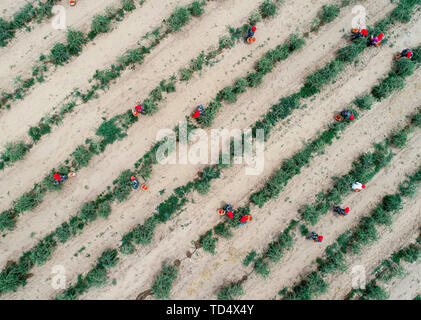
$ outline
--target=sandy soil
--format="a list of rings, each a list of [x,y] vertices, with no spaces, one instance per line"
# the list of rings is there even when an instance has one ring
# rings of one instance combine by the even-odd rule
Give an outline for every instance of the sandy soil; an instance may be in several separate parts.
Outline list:
[[[421,30],[420,13],[409,24],[395,28],[388,45],[380,49],[367,49],[357,65],[348,67],[334,84],[330,85],[317,98],[307,101],[308,109],[298,110],[274,131],[265,146],[265,171],[259,176],[245,176],[243,165],[224,171],[224,177],[214,182],[208,196],[193,194],[185,210],[167,223],[158,227],[152,244],[123,259],[109,274],[116,284],[90,290],[82,299],[133,299],[140,292],[149,288],[162,262],[167,259],[183,258],[199,235],[218,223],[217,210],[226,200],[238,207],[245,202],[249,194],[261,186],[282,161],[301,148],[303,142],[313,137],[333,119],[334,114],[372,86],[390,67],[392,58],[397,48],[420,44],[416,36]],[[165,127],[172,128],[199,103],[207,102],[222,88],[252,68],[252,64],[269,49],[284,41],[291,32],[305,30],[321,6],[330,1],[312,1],[310,5],[286,0],[279,16],[258,26],[260,34],[272,36],[258,39],[258,46],[252,47],[241,43],[225,54],[218,64],[204,70],[187,84],[182,85],[162,103],[162,109],[152,117],[146,117],[133,126],[125,139],[108,147],[104,154],[95,157],[62,192],[47,195],[43,203],[34,211],[23,215],[18,222],[17,229],[6,236],[0,244],[0,265],[18,257],[77,210],[83,202],[91,200],[125,168],[129,168],[154,143],[157,131]],[[277,200],[269,203],[262,209],[252,208],[254,222],[236,231],[233,240],[219,240],[215,257],[201,251],[191,259],[183,261],[179,276],[173,287],[172,299],[214,299],[218,288],[227,280],[235,280],[247,271],[240,263],[250,250],[263,248],[297,213],[297,209],[312,199],[319,190],[331,186],[330,176],[347,173],[354,158],[371,147],[372,142],[381,140],[415,110],[421,100],[421,74],[417,70],[403,91],[378,104],[344,132],[342,136],[297,177],[293,178]],[[183,33],[173,35],[161,43],[139,68],[124,73],[112,90],[101,95],[99,99],[80,108],[33,149],[24,160],[0,174],[0,209],[7,208],[15,198],[44,176],[47,171],[62,161],[86,138],[93,135],[103,116],[110,117],[130,107],[134,101],[141,101],[160,80],[168,77],[224,34],[226,25],[239,25],[258,4],[248,0],[211,3],[204,16],[185,28]],[[34,268],[25,288],[1,297],[7,299],[51,299],[58,293],[50,286],[51,268],[56,265],[65,265],[68,281],[73,283],[78,273],[86,272],[104,249],[118,246],[122,235],[151,215],[157,204],[168,197],[172,189],[194,178],[201,165],[157,166],[148,182],[151,191],[135,193],[124,203],[114,205],[112,215],[106,220],[98,220],[85,229],[84,233],[57,249],[50,260],[43,266]],[[318,247],[301,239],[284,258],[285,263],[275,267],[269,280],[265,281],[253,274],[245,284],[246,298],[271,299],[283,286],[292,284],[298,276],[312,269],[309,265],[337,235],[353,225],[386,193],[393,191],[399,181],[419,163],[421,136],[418,131],[411,140],[405,151],[398,154],[390,165],[372,180],[362,199],[353,194],[345,199],[353,213],[341,222],[329,214],[317,225],[326,237],[326,243]],[[245,128],[253,122],[281,97],[298,90],[307,74],[331,60],[335,49],[344,46],[343,31],[348,29],[353,15],[349,9],[331,24],[323,27],[317,35],[311,35],[304,48],[277,66],[260,87],[246,92],[233,105],[224,105],[213,126]],[[107,55],[127,47],[135,37],[126,35],[130,23],[128,18],[112,33],[103,36],[95,48],[86,48],[81,58],[68,65],[67,81],[86,83],[90,74],[83,68],[89,68],[99,44]],[[35,119],[23,118],[22,123],[29,124],[51,108],[53,104],[44,106],[42,92],[56,93],[66,82],[54,74],[58,83],[35,89],[31,95],[38,101]],[[378,21],[395,6],[388,0],[375,0],[364,3],[370,14],[369,24]],[[16,128],[20,115],[15,109],[0,118],[1,135],[4,125],[18,130],[12,134],[4,130],[10,139],[18,137],[27,130]],[[400,217],[403,222],[393,227],[403,237],[410,222]],[[115,37],[124,35],[126,39],[117,45]],[[133,15],[145,13],[147,1],[142,9],[135,11]],[[150,17],[159,21],[162,17],[155,14]],[[82,74],[75,74],[72,69],[83,70]],[[57,96],[53,100],[57,103],[61,98]],[[418,203],[407,203],[409,208]]]
[[[402,264],[404,268],[406,273],[404,277],[400,279],[394,279],[389,283],[382,286],[389,294],[389,300],[410,300],[416,297],[421,291],[421,262],[418,261],[412,264],[404,263]],[[418,211],[418,216],[421,212],[421,211]]]

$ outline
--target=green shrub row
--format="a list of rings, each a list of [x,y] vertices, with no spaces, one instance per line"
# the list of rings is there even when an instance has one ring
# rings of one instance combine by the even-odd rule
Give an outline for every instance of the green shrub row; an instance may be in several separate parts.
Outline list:
[[[155,278],[154,282],[152,286],[152,291],[157,299],[170,299],[171,288],[173,283],[177,277],[178,273],[178,267],[164,263],[161,270]]]
[[[84,293],[92,287],[98,287],[102,286],[106,282],[108,278],[107,273],[107,269],[115,266],[119,260],[117,251],[109,249],[109,250],[104,251],[98,260],[96,265],[83,277],[79,275],[78,279],[75,285],[69,287],[61,294],[56,297],[57,300],[75,300],[80,295]]]
[[[31,3],[27,3],[16,12],[14,13],[13,17],[10,21],[0,18],[0,47],[6,47],[10,40],[14,38],[17,30],[25,28],[28,32],[32,29],[28,26],[28,23],[34,20],[38,23],[41,23],[44,19],[52,17],[52,8],[55,4],[59,2],[58,0],[47,0],[43,2],[39,0],[35,6]]]
[[[379,283],[380,282],[387,283],[393,278],[402,276],[404,272],[404,268],[401,264],[402,260],[408,263],[414,263],[421,257],[421,244],[418,242],[414,242],[390,255],[390,258],[386,259],[377,267],[373,273],[373,278],[368,285],[366,285],[365,289],[352,289],[350,293],[347,295],[347,299],[374,300],[384,300],[388,298],[388,294],[383,290]],[[417,240],[421,242],[421,234]]]
[[[346,254],[357,254],[361,253],[363,247],[370,244],[378,239],[376,226],[384,224],[383,220],[377,217],[377,210],[381,210],[385,211],[387,215],[397,214],[402,208],[401,204],[402,200],[405,196],[400,193],[385,196],[375,209],[372,210],[370,215],[362,218],[357,226],[352,229],[347,231],[338,237],[336,242],[326,248],[324,257],[316,260],[318,266],[318,270],[314,271],[291,289],[285,288],[278,293],[284,298],[282,299],[307,300],[317,297],[321,293],[326,292],[328,286],[323,278],[328,274],[336,272],[343,272],[347,270],[346,261]],[[382,289],[373,282],[367,289],[370,297],[386,298]],[[419,167],[415,173],[406,179],[418,187],[421,180],[421,167]],[[317,278],[316,285],[311,285],[308,281],[309,276],[313,279]],[[413,259],[413,255],[409,254],[408,259]]]
[[[75,30],[71,28],[67,29],[66,39],[66,43],[58,43],[54,44],[48,55],[41,54],[38,64],[32,66],[32,76],[24,80],[19,80],[16,87],[13,92],[2,92],[0,99],[0,108],[5,106],[10,109],[9,101],[21,100],[35,84],[43,82],[45,73],[49,70],[49,65],[52,64],[56,66],[66,64],[74,56],[78,56],[88,42],[94,39],[97,34],[108,32],[112,21],[120,21],[125,16],[125,12],[134,10],[136,7],[133,0],[121,0],[121,5],[119,9],[108,8],[104,15],[95,15],[92,20],[91,25],[91,30],[86,34],[79,30]],[[139,1],[141,6],[146,0]],[[0,34],[2,23],[0,18]]]

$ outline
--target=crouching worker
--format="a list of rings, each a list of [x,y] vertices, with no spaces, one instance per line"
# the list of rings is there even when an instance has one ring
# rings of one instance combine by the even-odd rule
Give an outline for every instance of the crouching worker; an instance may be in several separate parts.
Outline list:
[[[231,205],[228,204],[224,206],[224,208],[219,210],[218,213],[222,216],[226,215],[225,214],[231,219],[233,219],[234,213],[234,211]]]
[[[193,118],[197,118],[203,114],[204,110],[204,109],[203,105],[198,105],[200,106],[196,107],[195,111],[192,116]]]
[[[252,219],[251,215],[246,215],[248,214],[241,216],[240,219],[240,224],[239,224],[240,226],[244,225],[248,222],[252,220]]]
[[[399,55],[399,52],[396,56],[396,59],[399,60],[401,58],[405,57],[409,59],[412,59],[413,55],[413,53],[410,48],[409,50],[408,48],[406,49],[404,49]]]
[[[372,36],[371,39],[371,45],[376,46],[380,46],[384,35],[385,34],[381,33],[376,37]]]
[[[339,206],[334,206],[333,210],[338,214],[338,216],[342,217],[348,215],[349,211],[350,211],[349,207],[347,207],[344,209],[343,209]]]
[[[247,38],[246,36],[246,40],[248,43],[252,43],[256,41],[254,40],[256,40],[254,36],[255,32],[258,29],[254,26],[253,26],[249,28]]]
[[[357,39],[366,37],[368,35],[368,31],[365,29],[353,29],[352,32],[351,40],[353,41]]]
[[[310,236],[306,237],[306,240],[313,240],[315,242],[322,242],[323,240],[323,236],[319,235],[315,232],[312,232],[312,234]]]
[[[133,116],[138,116],[139,114],[139,113],[143,115],[145,114],[145,111],[143,106],[141,105],[137,105],[132,111]]]
[[[348,110],[345,110],[340,113],[340,114],[336,116],[336,120],[338,121],[351,120],[351,121],[355,119],[355,118],[352,112]]]
[[[139,185],[140,185],[138,180],[137,180],[135,176],[131,176],[130,181],[132,188],[136,190],[137,188],[138,190]],[[148,188],[145,184],[142,184],[141,187],[145,192]]]
[[[68,179],[68,176],[64,174],[56,173],[54,173],[53,178],[55,179],[54,184],[58,185],[59,184],[63,182]]]
[[[351,185],[353,186],[351,186],[353,191],[355,192],[359,192],[367,187],[365,185],[360,183],[361,182],[356,182]]]

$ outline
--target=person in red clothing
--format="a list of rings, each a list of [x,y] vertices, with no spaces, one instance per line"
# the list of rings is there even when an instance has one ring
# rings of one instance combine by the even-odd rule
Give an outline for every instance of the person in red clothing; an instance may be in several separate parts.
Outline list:
[[[140,114],[145,114],[145,111],[143,106],[141,105],[137,105],[133,110],[132,112],[134,116],[138,116],[140,112]]]
[[[352,35],[351,39],[354,40],[358,39],[359,38],[363,38],[367,36],[368,35],[368,31],[365,29],[360,29],[362,30],[357,29],[353,29],[352,31]]]
[[[401,53],[396,54],[396,59],[399,60],[401,58],[405,57],[409,59],[412,59],[413,55],[413,53],[411,49],[407,48],[408,49],[404,49]]]
[[[309,236],[305,238],[308,240],[313,240],[315,242],[322,242],[323,240],[323,236],[319,235],[315,232],[311,232],[313,233]]]
[[[247,38],[246,36],[246,41],[249,43],[255,42],[256,39],[255,39],[254,35],[256,30],[257,30],[256,26],[253,26],[249,28]]]
[[[204,110],[204,109],[203,105],[199,105],[195,110],[195,111],[192,116],[194,118],[198,118],[199,116],[203,114]]]
[[[381,33],[376,37],[371,36],[373,37],[371,37],[371,44],[375,46],[380,46],[384,35],[385,34]]]
[[[252,217],[249,215],[243,215],[240,219],[240,223],[241,221],[240,225],[243,225],[252,220]]]
[[[63,174],[57,173],[58,172],[54,173],[53,178],[55,179],[54,184],[59,184],[63,182],[68,179],[68,176]]]
[[[234,213],[234,211],[231,205],[227,204],[228,205],[225,205],[223,209],[218,212],[220,215],[224,215],[227,214],[227,216],[231,219],[233,219]]]

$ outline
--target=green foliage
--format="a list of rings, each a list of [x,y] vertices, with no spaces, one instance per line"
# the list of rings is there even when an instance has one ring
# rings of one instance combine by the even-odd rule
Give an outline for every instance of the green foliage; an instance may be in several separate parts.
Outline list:
[[[419,1],[417,0],[400,0],[396,8],[392,11],[391,16],[392,19],[403,23],[408,23],[410,20],[413,14],[414,7],[418,4],[419,6]]]
[[[388,296],[388,294],[379,286],[374,282],[375,283],[370,283],[366,285],[365,290],[363,296],[360,297],[361,300],[387,300]]]
[[[396,132],[391,136],[391,144],[396,147],[398,148],[402,148],[406,145],[408,138],[408,134],[413,130],[409,129],[404,129]]]
[[[270,273],[270,270],[268,262],[266,261],[261,257],[259,258],[257,258],[254,265],[254,269],[256,273],[260,275],[265,279],[267,278]]]
[[[273,1],[269,0],[265,0],[260,6],[260,12],[262,17],[265,18],[270,17],[275,15],[277,11],[277,7],[275,3]]]
[[[151,289],[157,299],[170,299],[171,289],[173,283],[177,277],[178,273],[178,269],[174,266],[170,265],[164,263],[161,270],[156,277],[153,285]]]
[[[252,12],[249,18],[249,23],[250,25],[254,25],[259,22],[263,19],[259,11],[255,11],[253,12]]]
[[[0,231],[8,230],[12,230],[15,228],[16,222],[16,214],[10,211],[11,210],[5,210],[7,211],[3,211],[0,215]],[[0,290],[1,292],[1,288]]]
[[[375,86],[372,90],[372,95],[379,101],[386,98],[391,95],[394,91],[398,91],[402,89],[405,85],[405,79],[392,72],[389,72],[389,75],[385,78],[381,80],[379,85]]]
[[[314,271],[308,275],[298,284],[289,292],[285,293],[284,299],[289,300],[311,300],[319,294],[326,292],[328,285],[323,279],[320,273]]]
[[[179,71],[181,75],[180,80],[183,81],[187,81],[191,79],[193,75],[191,71],[189,70],[191,69],[184,68]]]
[[[30,252],[30,258],[32,262],[36,265],[41,265],[45,263],[49,258],[50,256],[57,244],[52,235],[48,235],[35,246]]]
[[[113,249],[108,249],[107,251],[106,249],[98,259],[98,264],[103,266],[105,268],[109,268],[113,267],[117,264],[119,260],[117,250]]]
[[[355,104],[355,106],[362,110],[370,110],[375,100],[373,96],[369,94],[366,94],[366,95],[356,98],[353,103]]]
[[[134,0],[121,0],[122,5],[122,9],[127,12],[134,11],[132,10],[136,9],[136,7],[133,1]]]
[[[204,0],[195,0],[190,6],[188,9],[191,15],[197,17],[201,16],[204,12],[204,8],[205,2]]]
[[[29,192],[25,193],[19,198],[13,202],[13,205],[14,209],[17,213],[21,213],[25,211],[30,211],[38,205],[42,200],[45,193],[45,192],[41,186],[36,184],[33,189]]]
[[[334,80],[343,69],[343,65],[344,63],[338,60],[334,60],[324,67],[316,71],[312,74],[307,77],[304,86],[301,88],[300,93],[301,97],[306,98],[310,97],[320,92],[322,87]]]
[[[13,163],[17,161],[22,160],[27,152],[31,146],[26,144],[22,141],[17,141],[19,142],[10,142],[6,143],[4,152],[1,155],[1,160],[6,163],[9,162]]]
[[[67,31],[67,52],[71,55],[77,56],[82,50],[83,45],[87,42],[87,37],[86,39],[83,33],[84,32],[79,31],[69,28]]]
[[[117,120],[117,118],[115,117],[107,121],[104,121],[99,127],[96,132],[96,134],[103,137],[102,142],[104,144],[111,144],[115,142],[115,141],[124,137],[125,136],[122,132],[122,129],[116,124]]]
[[[109,202],[101,202],[98,206],[97,210],[97,214],[100,218],[101,217],[105,219],[108,218],[108,217],[111,212],[111,207]]]
[[[157,210],[157,214],[156,216],[159,222],[164,222],[168,221],[175,212],[179,210],[186,200],[185,198],[180,198],[173,194],[166,200],[158,205]]]
[[[220,223],[214,227],[214,232],[215,234],[223,237],[227,239],[233,238],[231,237],[233,236],[232,233],[229,231],[229,227],[224,223],[222,222]]]
[[[60,227],[56,228],[55,232],[55,236],[58,240],[60,243],[64,243],[69,239],[71,235],[70,231],[70,227],[68,223],[64,222],[66,223],[62,223]]]
[[[252,250],[254,251],[252,251],[247,255],[243,261],[243,265],[247,267],[250,263],[254,261],[257,255],[256,251]]]
[[[335,4],[331,5],[323,5],[322,9],[318,16],[322,24],[331,22],[332,21],[339,16],[340,10],[339,6]]]
[[[128,66],[132,64],[138,63],[142,63],[144,58],[144,55],[141,50],[140,50],[136,48],[136,49],[127,50],[123,56],[122,56],[117,59],[119,63],[120,63],[124,66]]]
[[[219,300],[233,300],[237,297],[244,295],[244,291],[242,285],[239,283],[232,283],[220,289],[218,293],[217,298]]]
[[[107,276],[107,272],[105,268],[102,265],[98,264],[86,274],[85,279],[87,285],[87,289],[86,290],[91,287],[100,287],[106,283],[108,277]]]
[[[101,15],[94,15],[94,16],[91,23],[91,33],[92,31],[94,35],[96,35],[100,33],[105,33],[109,31],[110,30],[110,26],[111,20],[109,17]]]
[[[212,230],[207,231],[204,235],[200,236],[199,240],[199,244],[203,246],[203,250],[209,252],[213,255],[215,254],[216,244],[216,243],[218,240],[218,238],[213,237],[212,234]]]
[[[415,64],[412,60],[408,59],[401,59],[395,62],[394,72],[399,76],[404,77],[405,77],[409,76],[413,74],[415,69]]]
[[[382,203],[382,208],[387,212],[393,212],[402,209],[402,198],[400,194],[396,194],[392,195],[387,195],[383,198]]]
[[[93,155],[94,154],[85,147],[86,146],[80,145],[79,145],[71,155],[72,159],[72,164],[75,169],[78,170],[83,167],[86,167],[89,163],[89,162]]]
[[[12,39],[15,35],[15,30],[13,24],[7,21],[2,18],[0,18],[0,47],[2,47],[6,46],[8,42],[7,41],[8,39]]]
[[[66,62],[70,59],[70,56],[65,45],[61,43],[56,43],[51,50],[50,56],[49,57],[55,65],[61,65]]]
[[[174,11],[167,21],[170,33],[171,32],[179,31],[190,19],[190,14],[189,10],[183,7],[176,7]]]

